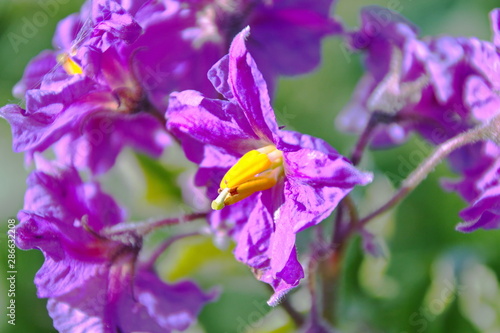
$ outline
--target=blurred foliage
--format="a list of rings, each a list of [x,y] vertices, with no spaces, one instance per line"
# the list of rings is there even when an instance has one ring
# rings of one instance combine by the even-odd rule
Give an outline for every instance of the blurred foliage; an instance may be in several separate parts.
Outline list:
[[[337,309],[341,332],[435,333],[440,332],[469,333],[482,332],[491,333],[500,331],[500,289],[498,279],[500,275],[499,231],[477,231],[471,234],[460,234],[453,229],[459,220],[458,213],[465,205],[457,195],[445,193],[439,186],[440,177],[454,177],[445,164],[441,165],[392,214],[388,214],[375,230],[388,246],[386,258],[373,258],[362,254],[359,238],[351,242],[346,255]],[[204,236],[177,242],[164,255],[158,268],[164,278],[174,280],[188,276],[194,277],[205,289],[217,285],[224,289],[219,301],[205,307],[193,332],[292,332],[293,326],[281,308],[269,309],[265,303],[269,293],[263,284],[255,280],[247,268],[233,259],[230,249],[219,250]],[[339,40],[334,38],[324,42],[322,66],[313,74],[280,81],[274,107],[281,126],[324,138],[345,155],[349,152],[356,138],[338,132],[334,127],[334,117],[347,101],[362,72],[361,58],[355,54],[347,58],[341,51]],[[443,34],[473,36],[490,40],[488,13],[498,2],[485,0],[479,2],[446,0],[436,1],[389,0],[385,1],[339,1],[335,14],[350,27],[357,27],[359,9],[365,5],[393,6],[420,27],[423,35]],[[12,33],[21,35],[25,26],[41,9],[40,1],[26,1],[2,0],[0,4],[0,100],[2,104],[20,102],[11,96],[11,88],[19,80],[28,61],[44,49],[51,48],[51,39],[58,20],[79,9],[81,1],[72,1],[56,9],[44,25],[35,26],[36,32],[23,43],[13,47]],[[0,307],[6,309],[6,221],[21,210],[27,172],[22,169],[23,157],[11,152],[10,128],[5,121],[0,120],[0,176],[1,182],[0,223]],[[17,255],[16,326],[7,325],[4,314],[0,323],[0,332],[55,332],[45,309],[45,300],[37,299],[32,279],[44,260],[40,251],[19,251]],[[159,206],[169,199],[179,206],[181,194],[176,185],[177,168],[139,155],[138,162],[128,172],[146,173],[144,177],[133,181],[147,181],[146,189],[138,194],[121,190],[124,183],[134,187],[131,177],[124,177],[107,186],[108,191],[120,193],[119,197],[145,196]],[[415,138],[404,146],[386,151],[377,151],[365,156],[362,167],[374,171],[378,180],[387,183],[388,192],[391,187],[391,174],[399,175],[402,166],[420,147]],[[308,306],[307,293],[299,289],[290,296],[291,303],[305,312]],[[150,209],[129,205],[130,216],[139,217],[150,211],[150,217],[155,216]],[[152,237],[152,244],[177,231],[175,227]],[[299,237],[299,249],[307,250],[306,237]],[[355,197],[363,199],[363,190],[356,190]],[[169,215],[169,210],[166,205],[160,211]]]

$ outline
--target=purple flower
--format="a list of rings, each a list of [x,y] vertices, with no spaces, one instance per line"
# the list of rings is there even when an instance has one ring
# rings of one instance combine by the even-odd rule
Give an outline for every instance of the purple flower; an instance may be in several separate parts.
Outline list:
[[[215,88],[226,100],[210,99],[195,91],[188,91],[172,94],[167,115],[167,126],[181,141],[188,158],[201,166],[195,178],[197,186],[207,186],[209,197],[214,200],[211,206],[216,210],[210,217],[213,228],[230,228],[229,232],[237,242],[235,257],[250,266],[258,279],[272,285],[275,293],[268,303],[275,305],[288,290],[298,285],[303,273],[295,248],[295,234],[322,221],[329,216],[340,200],[356,185],[363,185],[371,182],[371,175],[360,172],[323,140],[299,133],[279,129],[270,102],[266,84],[246,46],[250,31],[248,27],[234,38],[228,55],[221,59],[209,72],[209,77]]]
[[[194,89],[203,93],[207,96],[214,93],[212,86],[204,74],[227,52],[232,39],[248,24],[253,32],[247,43],[250,51],[269,85],[273,86],[277,75],[293,75],[305,73],[315,68],[320,62],[320,43],[323,37],[341,31],[340,25],[328,17],[333,0],[318,0],[313,2],[305,0],[280,0],[276,1],[254,0],[234,0],[224,1],[202,0],[184,0],[182,1],[167,1],[151,6],[145,6],[136,11],[135,16],[138,21],[145,29],[144,33],[133,46],[139,49],[137,55],[139,79],[148,87],[154,101],[165,101],[166,94],[174,90]]]
[[[101,192],[98,183],[83,183],[75,168],[60,168],[37,158],[37,170],[29,176],[24,209],[19,214],[20,224],[16,227],[17,245],[22,249],[41,249],[46,260],[36,275],[35,280],[39,298],[49,298],[47,307],[56,329],[61,332],[129,332],[133,331],[166,332],[185,329],[193,322],[204,303],[214,299],[214,295],[205,294],[192,282],[181,282],[171,285],[164,283],[148,268],[136,261],[142,239],[132,237],[127,241],[109,239],[99,235],[102,230],[124,220],[124,212],[111,197]]]
[[[270,3],[259,1],[214,2],[210,1],[177,1],[147,2],[139,1],[98,0],[85,2],[80,14],[72,15],[60,22],[54,40],[57,51],[45,51],[29,64],[21,81],[14,89],[15,96],[26,99],[26,106],[8,105],[0,110],[0,115],[11,124],[14,141],[13,151],[26,153],[26,158],[29,163],[33,154],[53,147],[61,162],[74,164],[79,168],[88,168],[94,173],[103,173],[112,166],[123,147],[128,146],[158,158],[169,141],[161,122],[170,92],[176,90],[195,89],[209,95],[213,90],[204,73],[225,53],[234,35],[248,23],[255,29],[249,44],[269,82],[274,82],[275,76],[282,74],[293,75],[311,70],[320,62],[320,40],[325,36],[340,30],[339,24],[327,17],[332,0],[317,1],[313,7],[304,1],[281,1]]]
[[[84,20],[83,16],[73,15],[60,22],[54,42],[61,51],[45,51],[28,65],[23,80],[13,89],[16,95],[25,97],[26,105],[25,109],[15,105],[8,105],[0,109],[0,115],[12,124],[13,148],[15,152],[26,152],[28,162],[35,152],[41,152],[53,146],[61,162],[73,164],[80,168],[88,168],[95,173],[103,173],[112,166],[123,147],[129,146],[154,156],[159,156],[169,140],[162,124],[163,114],[154,108],[135,76],[131,61],[122,50],[137,39],[142,29],[126,11],[115,1],[93,1],[91,6],[85,6],[83,12],[90,11],[90,20]]]
[[[491,109],[488,111],[471,108],[472,98],[468,96],[470,85],[478,86],[481,82],[487,85],[491,84],[494,71],[493,64],[500,60],[494,44],[473,38],[439,37],[435,38],[419,39],[416,28],[399,15],[386,9],[375,7],[367,7],[362,12],[362,28],[348,35],[352,48],[366,52],[366,66],[368,71],[360,81],[352,99],[337,120],[338,126],[349,131],[360,132],[366,125],[372,114],[376,114],[382,123],[376,129],[372,144],[375,148],[403,143],[411,131],[416,131],[433,144],[439,144],[474,126],[478,117],[487,117],[492,115]],[[481,114],[489,111],[489,115]]]
[[[500,54],[498,50],[499,9],[494,10],[490,15],[494,37],[494,43],[473,38],[461,38],[444,36],[419,39],[415,27],[393,12],[376,7],[370,7],[362,10],[362,28],[350,34],[349,38],[352,48],[367,52],[366,62],[367,72],[359,83],[352,100],[338,119],[338,125],[348,130],[361,132],[371,117],[377,117],[380,121],[375,130],[372,146],[379,147],[403,143],[412,131],[417,132],[433,144],[437,145],[476,126],[487,124],[491,119],[499,114],[500,100],[498,93],[500,89]],[[466,146],[452,153],[449,158],[450,166],[464,178],[458,182],[445,182],[445,188],[460,193],[471,206],[460,213],[465,222],[456,227],[462,231],[472,231],[478,228],[497,228],[499,224],[496,204],[498,147],[491,141]]]

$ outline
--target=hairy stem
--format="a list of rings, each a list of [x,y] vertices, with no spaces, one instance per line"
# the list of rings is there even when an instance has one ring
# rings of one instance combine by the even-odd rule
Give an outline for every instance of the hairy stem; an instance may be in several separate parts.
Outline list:
[[[207,213],[194,213],[179,217],[148,221],[136,223],[124,223],[118,224],[112,227],[104,229],[100,234],[101,236],[113,238],[114,237],[119,237],[120,235],[133,234],[139,236],[144,236],[153,231],[161,227],[175,225],[199,219],[204,218],[209,214]]]
[[[373,212],[358,221],[350,230],[348,234],[360,229],[374,218],[392,208],[401,201],[431,173],[439,163],[451,153],[457,149],[469,144],[485,139],[488,132],[491,129],[487,126],[472,129],[448,140],[437,147],[431,155],[416,169],[404,180],[400,188],[391,199]]]

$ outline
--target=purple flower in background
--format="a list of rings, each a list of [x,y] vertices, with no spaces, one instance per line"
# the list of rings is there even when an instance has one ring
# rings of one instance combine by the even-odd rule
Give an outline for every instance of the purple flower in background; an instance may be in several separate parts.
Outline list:
[[[213,299],[214,295],[203,293],[194,283],[186,281],[170,285],[163,282],[148,268],[136,262],[141,243],[140,239],[132,238],[125,242],[104,238],[99,234],[103,229],[123,222],[124,213],[111,197],[101,192],[97,183],[83,183],[75,168],[61,168],[36,158],[38,169],[29,176],[24,209],[19,214],[20,224],[16,227],[17,245],[22,249],[40,249],[45,257],[45,262],[36,275],[35,280],[39,298],[49,298],[47,307],[56,329],[61,332],[130,332],[134,331],[163,332],[186,329],[195,319],[202,306]]]
[[[360,133],[367,124],[370,117],[376,116],[383,122],[377,125],[372,142],[373,147],[381,147],[404,142],[411,131],[416,131],[433,144],[439,144],[476,126],[488,123],[500,111],[500,55],[498,51],[499,10],[493,10],[490,16],[495,44],[475,38],[442,37],[418,39],[416,28],[397,14],[378,7],[368,7],[362,11],[362,29],[348,35],[352,48],[367,52],[366,63],[368,71],[359,83],[352,100],[337,120],[340,127]],[[499,152],[497,146],[490,141],[466,146],[451,154],[449,160],[451,167],[464,177],[460,182],[445,182],[445,188],[459,192],[471,206],[460,213],[465,222],[456,227],[462,231],[472,231],[478,228],[498,228],[498,210],[495,206],[498,168],[497,163]]]
[[[130,15],[114,1],[95,1],[84,7],[83,13],[89,11],[90,18],[86,21],[81,16],[73,15],[60,22],[54,42],[59,51],[45,51],[29,64],[22,80],[14,89],[16,96],[25,98],[26,105],[25,109],[15,105],[8,105],[0,109],[0,114],[11,124],[13,136],[13,149],[17,152],[26,152],[28,162],[35,152],[42,152],[53,145],[60,161],[73,164],[80,168],[88,168],[95,173],[103,173],[112,166],[123,147],[129,146],[154,156],[159,156],[169,140],[162,124],[163,113],[156,110],[149,101],[143,89],[137,81],[129,58],[123,57],[121,50],[138,38],[142,30]]]
[[[464,232],[476,231],[478,228],[489,229],[500,227],[500,209],[498,205],[499,200],[500,148],[497,143],[487,141],[468,146],[456,152],[450,160],[452,166],[463,176],[460,181],[443,183],[446,189],[457,191],[471,206],[461,211],[460,216],[464,221],[457,226],[457,230]],[[500,10],[496,9],[491,12],[490,17],[495,45],[471,38],[468,45],[463,47],[464,52],[460,53],[461,57],[448,62],[455,65],[455,76],[464,77],[462,90],[462,99],[467,111],[466,115],[471,123],[477,126],[489,123],[493,118],[500,116],[500,97],[498,93],[500,89],[500,54],[497,49],[498,45],[499,17]],[[442,95],[449,95],[456,86],[456,81],[446,80],[447,76],[443,76],[442,83]],[[469,63],[473,70],[467,68],[463,63]]]
[[[500,60],[494,44],[473,38],[442,37],[418,39],[416,28],[398,14],[379,7],[367,7],[362,12],[362,28],[349,34],[349,41],[354,49],[366,52],[366,66],[368,71],[359,83],[352,99],[337,120],[338,126],[349,131],[359,132],[363,130],[372,114],[376,113],[384,124],[379,125],[375,131],[372,146],[381,147],[403,143],[411,131],[416,131],[433,144],[439,144],[474,126],[477,122],[475,116],[486,117],[480,114],[481,110],[474,111],[471,105],[471,99],[468,95],[469,85],[490,84],[494,71],[493,64]]]
[[[351,100],[336,120],[339,127],[344,130],[359,133],[366,127],[371,116],[376,112],[390,120],[397,116],[399,121],[392,121],[381,129],[377,129],[372,144],[376,146],[383,146],[405,142],[407,135],[407,130],[401,120],[407,110],[412,111],[415,104],[423,98],[422,94],[428,82],[422,62],[428,55],[428,51],[424,44],[417,39],[417,28],[400,15],[385,8],[372,6],[361,9],[361,28],[357,31],[351,32],[346,35],[351,48],[357,51],[362,51],[366,53],[366,72],[358,84]]]
[[[250,24],[254,31],[248,42],[250,48],[269,83],[273,85],[276,75],[294,75],[312,70],[320,61],[320,41],[324,36],[340,31],[340,25],[328,17],[332,0],[315,1],[314,6],[305,1],[185,1],[168,0],[160,2],[98,0],[85,3],[80,14],[72,15],[60,22],[53,43],[59,51],[44,51],[29,64],[21,81],[14,89],[15,96],[25,99],[27,106],[8,105],[0,110],[0,115],[11,124],[14,141],[13,148],[15,152],[25,152],[28,163],[35,152],[42,152],[53,146],[59,159],[65,163],[71,163],[80,168],[88,168],[94,173],[103,173],[113,165],[120,151],[127,145],[157,158],[169,142],[162,123],[170,92],[176,90],[195,89],[208,95],[214,92],[205,74],[217,60],[225,54],[232,39],[245,25]]]
[[[216,210],[210,217],[213,228],[231,228],[229,232],[237,242],[235,253],[236,258],[251,267],[257,278],[270,284],[276,290],[268,304],[275,305],[288,290],[296,286],[304,275],[295,250],[295,234],[322,221],[329,216],[341,199],[356,185],[363,185],[371,182],[371,175],[360,172],[323,140],[295,132],[280,130],[277,125],[265,81],[248,50],[245,41],[250,40],[248,27],[235,37],[228,55],[221,59],[209,72],[209,77],[215,87],[225,100],[207,98],[195,90],[172,94],[167,115],[167,128],[181,140],[187,158],[201,166],[195,178],[197,186],[207,186],[209,198],[213,199],[212,208]]]
[[[273,86],[277,75],[295,75],[305,73],[315,68],[320,63],[320,43],[323,37],[342,31],[340,25],[329,17],[330,9],[334,0],[318,0],[313,2],[305,0],[280,0],[276,1],[256,0],[198,0],[200,1],[186,0],[182,1],[167,1],[138,9],[131,8],[138,22],[145,28],[144,33],[133,46],[139,49],[137,56],[139,77],[149,89],[153,100],[157,103],[165,102],[167,93],[176,90],[194,89],[207,95],[215,97],[213,89],[205,74],[227,52],[232,39],[248,24],[253,32],[247,43],[249,49],[269,85]]]

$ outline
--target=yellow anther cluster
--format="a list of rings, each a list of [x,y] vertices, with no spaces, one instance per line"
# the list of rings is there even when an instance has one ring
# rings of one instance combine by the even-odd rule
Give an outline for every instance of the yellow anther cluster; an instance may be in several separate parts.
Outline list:
[[[256,192],[269,189],[275,185],[283,172],[282,164],[282,152],[278,150],[272,145],[257,150],[253,150],[242,156],[234,166],[229,169],[221,181],[219,191],[219,195],[212,203],[212,209],[218,210],[242,200]]]

